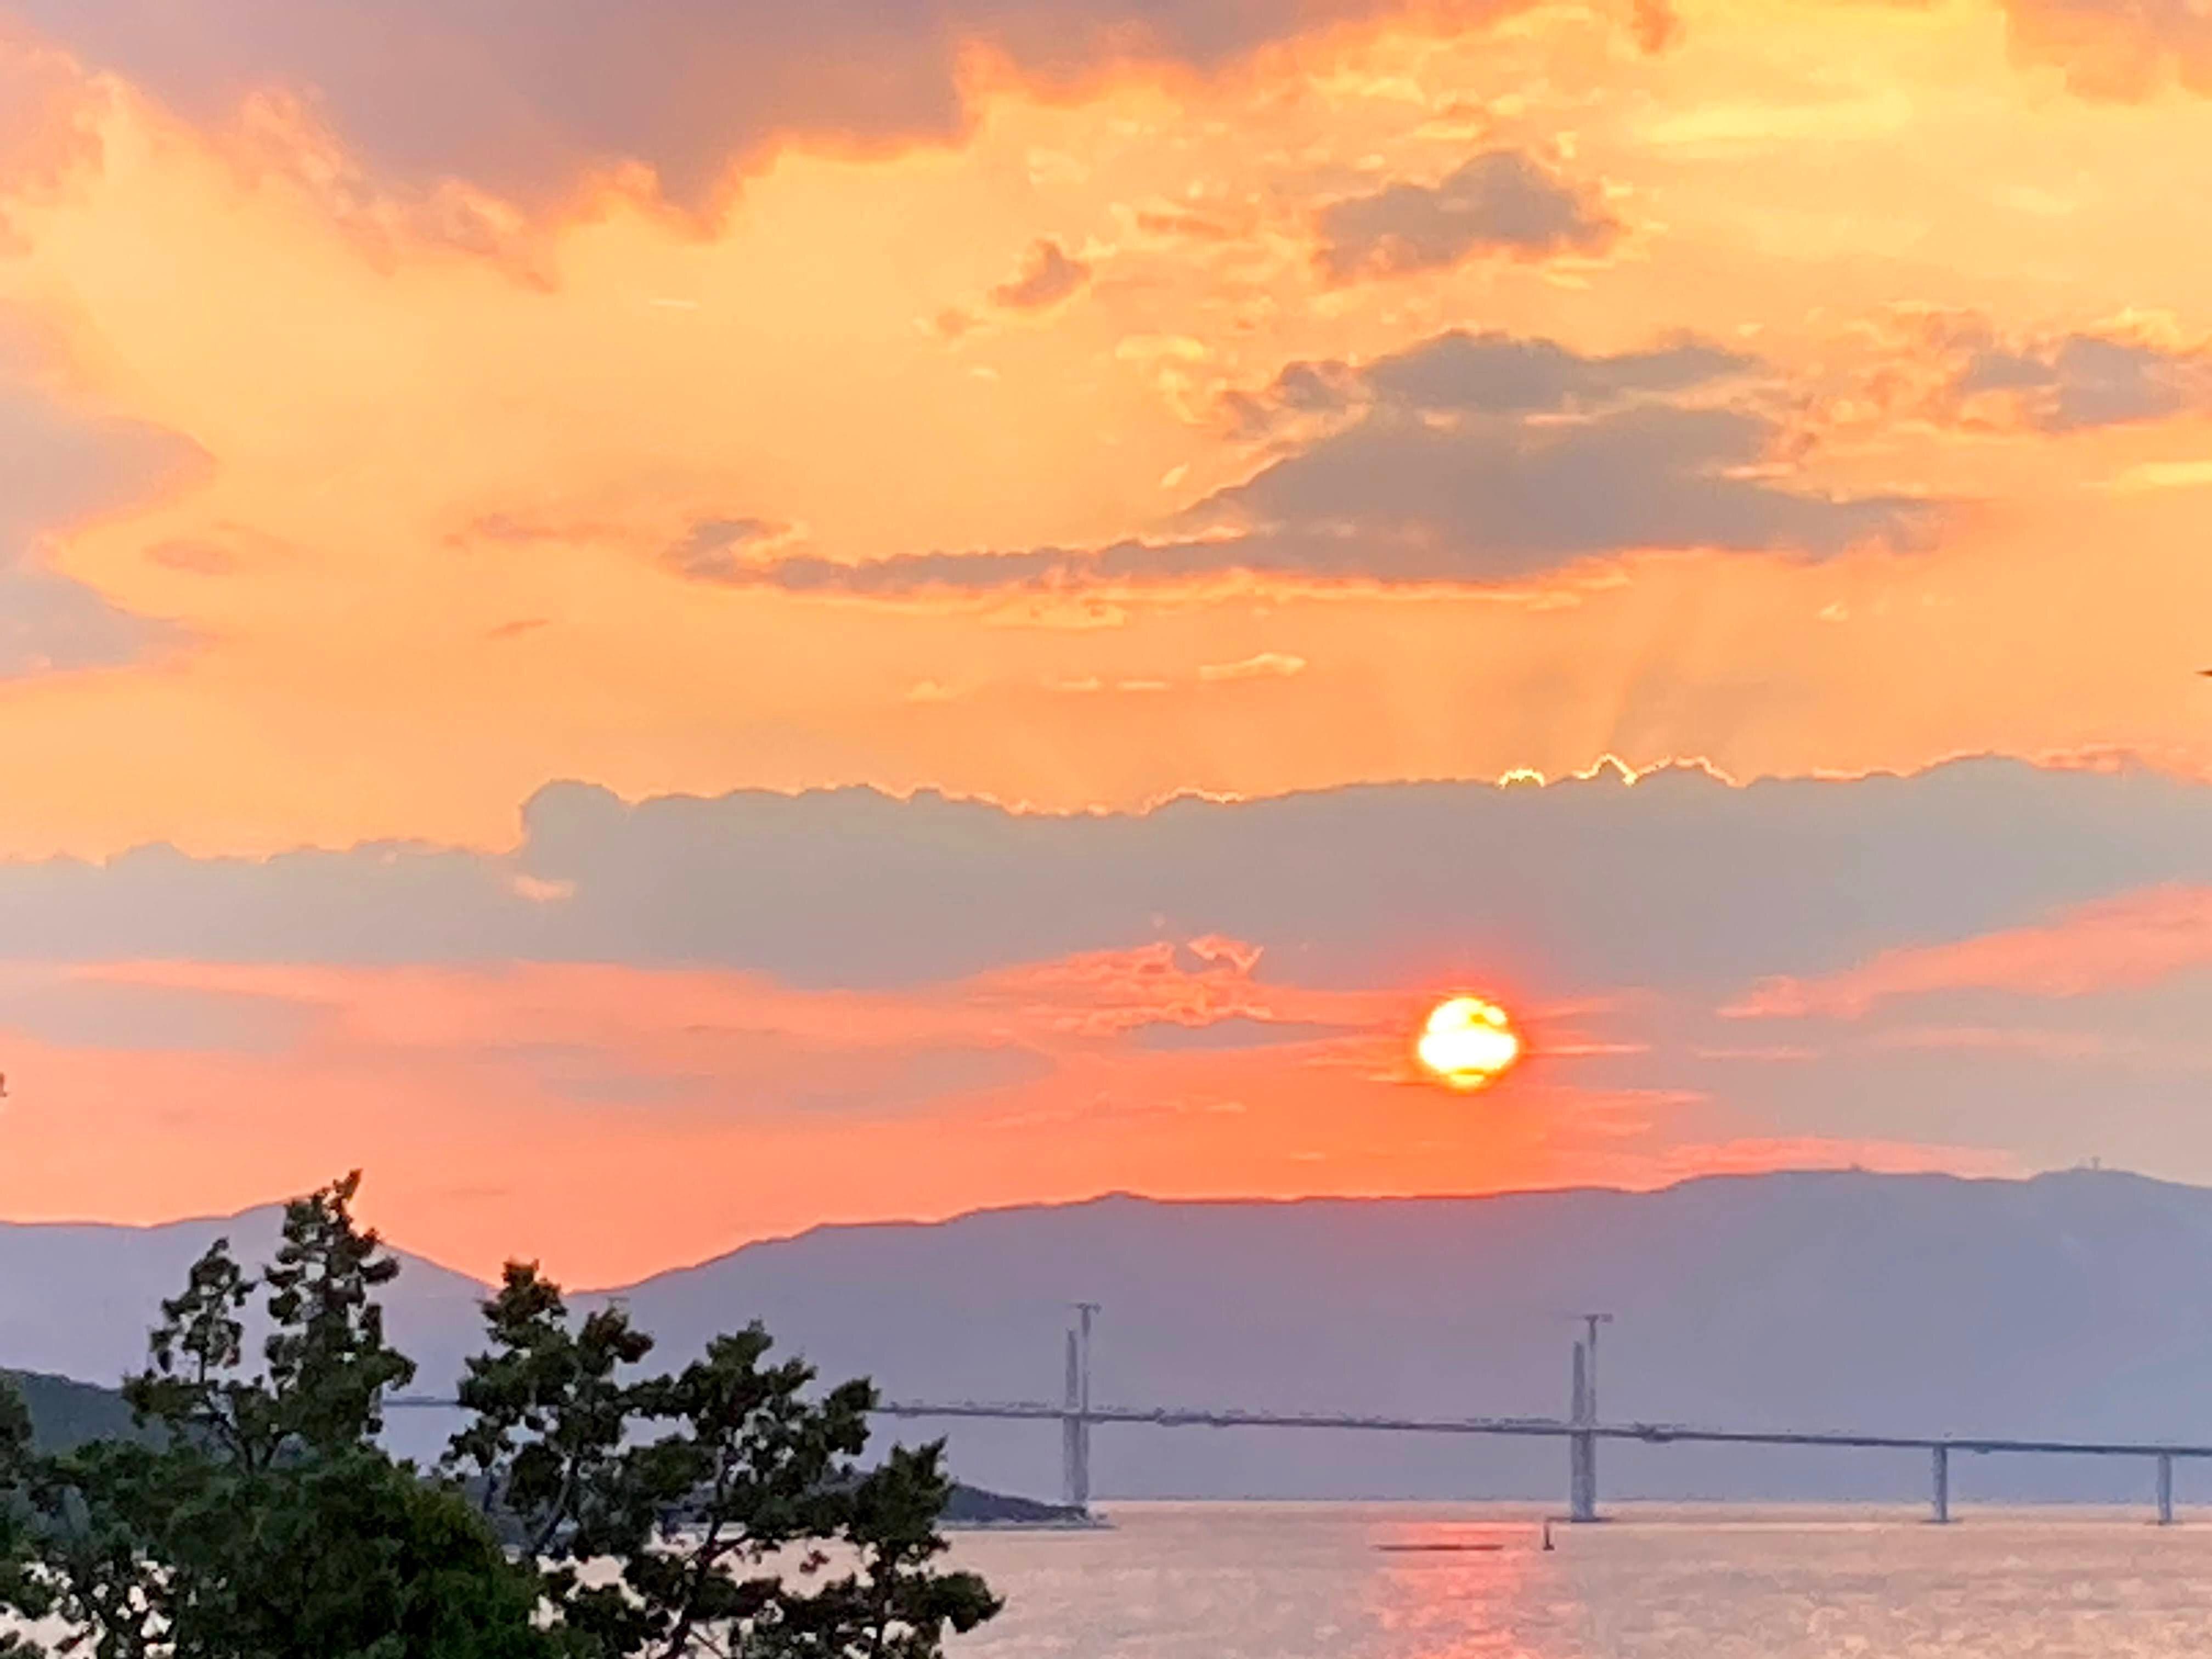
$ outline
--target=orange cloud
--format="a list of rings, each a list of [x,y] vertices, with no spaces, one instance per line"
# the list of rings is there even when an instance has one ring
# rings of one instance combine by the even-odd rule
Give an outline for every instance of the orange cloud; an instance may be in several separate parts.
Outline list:
[[[1025,254],[1018,275],[991,289],[992,302],[1004,309],[1028,312],[1048,309],[1077,293],[1091,281],[1094,272],[1086,262],[1068,253],[1055,240],[1041,239]]]
[[[48,200],[74,174],[99,164],[103,153],[99,133],[100,100],[98,92],[65,54],[23,43],[0,24],[0,195]],[[10,221],[0,213],[0,252],[26,252]]]
[[[1886,951],[1861,967],[1821,979],[1771,979],[1721,1011],[1734,1018],[1860,1018],[1881,1001],[1962,990],[1994,990],[2042,998],[2064,998],[2149,986],[2174,975],[2212,965],[2212,888],[2166,887],[2080,905],[2048,925],[2010,929],[1945,944]]]
[[[2070,3],[2067,0],[2005,0],[2014,50],[2024,61],[2057,67],[2070,89],[2090,99],[2142,100],[2174,84],[2198,94],[2212,94],[2212,36],[2201,13],[2185,0],[2160,0],[2122,9]]]

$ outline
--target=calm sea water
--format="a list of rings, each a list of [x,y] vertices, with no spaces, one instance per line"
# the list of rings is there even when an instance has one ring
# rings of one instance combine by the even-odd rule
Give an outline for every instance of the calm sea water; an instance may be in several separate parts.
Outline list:
[[[1555,1551],[1539,1551],[1539,1510],[1401,1504],[1109,1504],[1113,1530],[1088,1533],[974,1533],[959,1536],[954,1559],[983,1571],[1010,1601],[997,1622],[953,1647],[957,1659],[2149,1659],[2212,1655],[2212,1520],[2157,1529],[2143,1510],[1971,1511],[1950,1528],[1929,1527],[1912,1510],[1625,1507],[1606,1525],[1554,1528]],[[1384,1548],[1441,1545],[1499,1545],[1494,1551]]]

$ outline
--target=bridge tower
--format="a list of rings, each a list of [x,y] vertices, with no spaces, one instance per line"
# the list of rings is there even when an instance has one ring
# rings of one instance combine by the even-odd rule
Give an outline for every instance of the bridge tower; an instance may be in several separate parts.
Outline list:
[[[1074,1304],[1079,1322],[1066,1333],[1063,1432],[1063,1484],[1066,1504],[1087,1514],[1091,1491],[1091,1346],[1093,1319],[1101,1305],[1094,1303]]]
[[[1595,1435],[1584,1430],[1569,1435],[1570,1462],[1569,1519],[1576,1523],[1596,1521]],[[1570,1423],[1578,1427],[1595,1422],[1594,1390],[1590,1388],[1586,1345],[1579,1340],[1573,1346]]]
[[[1596,1436],[1593,1431],[1598,1421],[1597,1388],[1597,1356],[1599,1326],[1613,1320],[1610,1313],[1593,1313],[1579,1316],[1588,1329],[1585,1340],[1577,1342],[1573,1351],[1570,1423],[1585,1426],[1584,1431],[1570,1434],[1570,1520],[1577,1523],[1597,1521]]]

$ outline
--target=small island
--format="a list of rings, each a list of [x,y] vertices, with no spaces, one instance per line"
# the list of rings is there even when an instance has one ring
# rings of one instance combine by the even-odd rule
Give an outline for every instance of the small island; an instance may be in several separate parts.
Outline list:
[[[949,1528],[1050,1528],[1085,1529],[1103,1528],[1107,1523],[1080,1506],[1049,1503],[991,1492],[956,1482],[942,1516],[942,1524]]]

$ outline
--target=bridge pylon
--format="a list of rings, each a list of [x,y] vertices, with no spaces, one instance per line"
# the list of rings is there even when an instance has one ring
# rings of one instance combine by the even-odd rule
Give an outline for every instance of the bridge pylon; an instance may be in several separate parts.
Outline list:
[[[1100,1306],[1095,1303],[1074,1304],[1079,1322],[1066,1333],[1063,1432],[1063,1486],[1065,1503],[1087,1515],[1091,1492],[1091,1345],[1092,1322]]]
[[[1597,1521],[1595,1401],[1585,1344],[1578,1340],[1574,1346],[1572,1357],[1569,1445],[1570,1452],[1569,1517],[1571,1522],[1585,1523]]]

